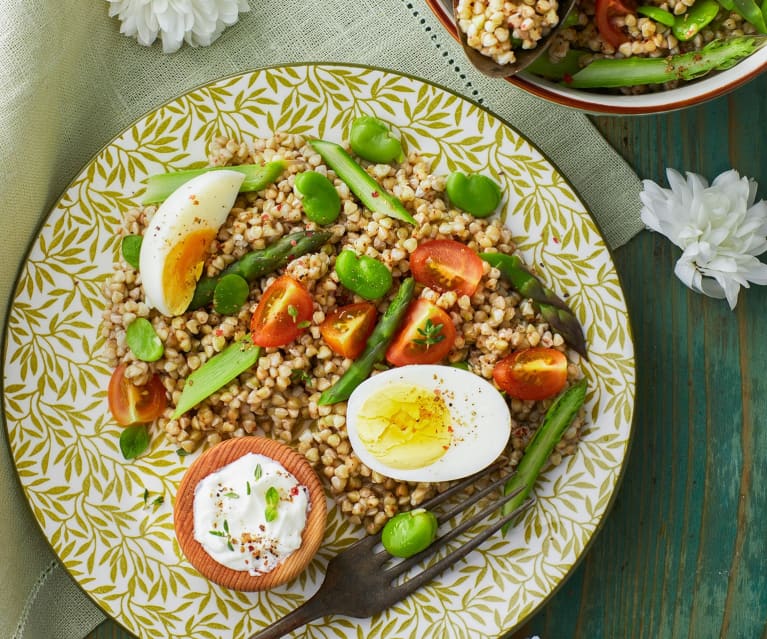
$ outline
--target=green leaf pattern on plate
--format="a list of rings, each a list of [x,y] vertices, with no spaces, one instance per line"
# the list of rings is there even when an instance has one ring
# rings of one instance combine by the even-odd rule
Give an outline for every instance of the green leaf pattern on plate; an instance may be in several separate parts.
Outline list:
[[[591,361],[582,364],[591,381],[587,408],[592,421],[576,454],[545,473],[537,487],[538,503],[508,538],[494,537],[468,561],[388,611],[370,620],[334,619],[332,624],[314,623],[293,636],[381,638],[395,636],[491,637],[517,626],[544,601],[574,566],[604,515],[624,466],[634,410],[635,379],[633,346],[624,297],[608,249],[584,206],[559,172],[514,129],[459,96],[419,80],[384,71],[322,63],[269,69],[230,77],[189,92],[145,116],[105,147],[72,182],[45,222],[20,273],[7,328],[4,408],[12,451],[26,496],[49,541],[74,578],[106,611],[137,636],[244,637],[295,608],[317,587],[327,560],[361,533],[332,510],[325,543],[310,568],[289,586],[263,593],[238,593],[219,588],[202,579],[181,555],[173,533],[172,506],[177,483],[195,455],[183,458],[154,431],[149,451],[135,461],[123,461],[118,446],[120,428],[109,420],[105,391],[110,372],[98,359],[102,285],[119,250],[118,226],[121,212],[139,202],[145,176],[163,170],[204,165],[208,143],[219,134],[241,139],[283,131],[345,141],[351,121],[361,113],[377,115],[397,128],[406,147],[434,159],[435,172],[485,172],[504,187],[503,215],[528,263],[558,292],[567,296],[586,329]]]

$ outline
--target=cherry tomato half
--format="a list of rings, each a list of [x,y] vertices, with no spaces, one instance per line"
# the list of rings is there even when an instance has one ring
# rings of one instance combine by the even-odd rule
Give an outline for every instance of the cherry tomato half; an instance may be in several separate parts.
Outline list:
[[[117,367],[110,378],[107,394],[109,409],[117,423],[123,426],[135,424],[152,422],[162,414],[167,406],[167,397],[165,389],[159,376],[155,374],[146,385],[138,386],[125,378],[127,364],[123,363]]]
[[[253,342],[261,347],[274,347],[283,346],[293,341],[309,326],[313,313],[313,301],[311,295],[301,283],[288,275],[282,275],[271,284],[263,294],[251,319],[251,330]]]
[[[617,49],[622,44],[630,39],[628,34],[624,30],[617,27],[613,21],[613,17],[618,16],[624,16],[636,13],[632,0],[610,0],[596,0],[595,7],[595,19],[600,36],[608,43]]]
[[[337,309],[329,315],[320,325],[320,332],[325,342],[335,353],[350,359],[356,359],[364,351],[367,340],[375,327],[376,315],[376,308],[374,304],[366,302],[345,305]]]
[[[419,298],[410,304],[402,321],[402,326],[387,349],[386,360],[394,366],[413,364],[434,364],[444,359],[453,346],[456,335],[456,329],[449,315],[434,303],[423,298]]]
[[[567,370],[568,364],[566,356],[560,351],[553,348],[541,347],[533,347],[514,352],[497,362],[493,370],[493,377],[498,387],[512,397],[523,400],[543,400],[554,396],[562,391],[567,381]]]
[[[416,281],[422,284],[440,292],[454,291],[461,295],[473,295],[477,288],[483,273],[483,264],[481,258],[469,247],[457,241],[451,240],[430,240],[419,245],[410,257],[410,269]]]

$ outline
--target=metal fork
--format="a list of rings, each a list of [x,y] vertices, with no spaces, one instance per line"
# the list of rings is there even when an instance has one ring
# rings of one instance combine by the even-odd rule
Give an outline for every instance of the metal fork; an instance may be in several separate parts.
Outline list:
[[[399,583],[393,583],[402,575],[445,545],[496,511],[520,492],[521,488],[495,500],[480,511],[438,537],[427,549],[407,559],[397,561],[385,550],[376,550],[381,534],[366,537],[348,547],[329,561],[324,580],[319,590],[307,601],[284,617],[254,635],[249,639],[277,639],[294,629],[315,619],[332,614],[340,614],[358,618],[369,617],[391,606],[415,591],[472,551],[502,527],[533,505],[534,497],[528,497],[518,508],[494,522],[475,536],[428,567]],[[514,473],[501,476],[437,517],[440,526],[502,486]],[[468,487],[491,471],[498,470],[498,465],[480,474],[468,477],[420,506],[431,509]]]

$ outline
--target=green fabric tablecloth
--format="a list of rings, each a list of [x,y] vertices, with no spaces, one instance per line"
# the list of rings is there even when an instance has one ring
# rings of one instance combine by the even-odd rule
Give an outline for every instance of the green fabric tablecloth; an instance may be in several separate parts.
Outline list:
[[[470,67],[459,49],[421,0],[251,0],[251,8],[209,48],[182,47],[176,54],[164,55],[158,43],[148,49],[119,33],[120,23],[108,16],[108,3],[97,0],[0,0],[0,237],[0,261],[0,317],[5,317],[17,271],[36,228],[68,183],[99,149],[138,117],[190,88],[232,73],[280,63],[314,61],[361,63],[405,72],[449,88],[485,105],[523,132],[555,162],[580,192],[613,247],[622,244],[643,227],[639,219],[639,180],[621,158],[605,143],[583,114],[540,101],[502,81],[485,78]],[[85,636],[104,616],[62,569],[33,518],[15,474],[7,445],[0,445],[0,601],[0,636],[22,639],[75,639]]]

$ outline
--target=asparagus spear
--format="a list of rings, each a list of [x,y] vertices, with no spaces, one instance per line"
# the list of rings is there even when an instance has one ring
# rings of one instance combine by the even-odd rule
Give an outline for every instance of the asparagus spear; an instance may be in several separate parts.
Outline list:
[[[210,303],[213,299],[214,291],[219,280],[225,275],[232,273],[239,275],[250,283],[263,276],[281,267],[293,258],[316,251],[324,245],[331,236],[329,232],[300,231],[283,237],[263,249],[253,251],[246,254],[217,275],[212,277],[204,276],[198,281],[193,298],[187,310],[194,310]]]
[[[521,487],[522,491],[503,506],[503,514],[507,515],[519,507],[529,495],[544,465],[549,458],[554,448],[565,432],[584,403],[587,386],[586,378],[583,378],[564,391],[549,408],[542,423],[537,430],[526,448],[514,474],[504,487],[504,494],[508,494]],[[504,534],[508,529],[510,524],[503,528]]]
[[[340,379],[332,386],[323,392],[319,401],[319,405],[329,405],[346,400],[358,385],[362,383],[371,373],[375,365],[383,360],[386,351],[407,309],[414,292],[415,282],[414,278],[407,278],[403,282],[367,341],[366,347],[362,354],[351,365]]]
[[[416,225],[416,221],[403,205],[399,199],[389,193],[379,184],[339,145],[331,142],[320,140],[313,140],[309,143],[322,157],[326,163],[350,189],[370,211],[382,213],[391,217]]]
[[[560,333],[565,340],[573,349],[584,357],[588,356],[582,327],[569,306],[550,289],[544,285],[526,269],[522,261],[518,256],[499,253],[481,253],[480,257],[493,266],[498,268],[514,289],[522,295],[531,299],[537,306],[542,316],[554,330]]]
[[[288,164],[286,160],[276,160],[265,164],[255,165],[241,165],[214,167],[205,167],[198,169],[192,169],[153,175],[146,180],[146,189],[143,200],[144,205],[164,201],[170,194],[187,181],[205,172],[224,169],[236,171],[244,174],[245,178],[239,190],[241,192],[259,191],[274,183],[283,173]]]
[[[176,408],[171,419],[178,419],[182,414],[196,405],[227,384],[256,363],[260,357],[261,347],[255,345],[252,340],[251,335],[247,334],[207,361],[198,369],[189,375],[184,386]]]
[[[767,41],[764,36],[742,36],[724,40],[713,40],[701,50],[660,58],[644,58],[636,57],[595,60],[566,80],[567,86],[580,89],[603,88],[612,88],[648,84],[656,84],[679,80],[692,80],[712,71],[730,68],[742,59],[760,49]]]

